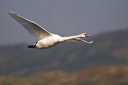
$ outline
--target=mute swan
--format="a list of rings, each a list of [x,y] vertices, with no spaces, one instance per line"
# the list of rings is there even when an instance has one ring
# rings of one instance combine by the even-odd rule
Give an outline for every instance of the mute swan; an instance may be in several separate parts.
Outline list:
[[[34,22],[27,19],[16,14],[12,11],[10,11],[9,14],[13,18],[18,22],[24,27],[26,28],[29,33],[39,38],[40,40],[32,45],[28,46],[28,48],[38,48],[42,49],[45,48],[49,48],[58,44],[59,43],[70,40],[74,40],[79,41],[86,43],[91,43],[94,41],[89,42],[81,39],[79,38],[90,37],[88,34],[84,33],[83,33],[79,35],[64,37],[62,37],[56,34],[51,33],[46,30],[45,29]]]

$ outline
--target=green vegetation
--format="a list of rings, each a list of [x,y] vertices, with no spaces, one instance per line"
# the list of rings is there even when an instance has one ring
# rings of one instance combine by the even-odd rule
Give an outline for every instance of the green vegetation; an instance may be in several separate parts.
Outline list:
[[[126,66],[105,66],[101,67],[91,67],[81,71],[70,73],[66,73],[59,71],[53,71],[41,73],[30,77],[24,78],[5,77],[0,77],[0,85],[128,85],[128,67]]]

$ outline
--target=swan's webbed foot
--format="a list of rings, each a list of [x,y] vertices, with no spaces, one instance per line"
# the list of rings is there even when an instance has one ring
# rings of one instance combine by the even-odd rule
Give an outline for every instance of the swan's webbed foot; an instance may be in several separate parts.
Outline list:
[[[37,46],[33,45],[29,45],[28,48],[35,48]]]

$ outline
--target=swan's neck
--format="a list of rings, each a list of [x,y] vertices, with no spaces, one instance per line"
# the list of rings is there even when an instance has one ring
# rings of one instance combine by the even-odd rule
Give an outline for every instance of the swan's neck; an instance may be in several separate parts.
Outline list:
[[[77,38],[82,38],[84,36],[80,35],[75,35],[73,36],[63,37],[62,41],[65,41]]]

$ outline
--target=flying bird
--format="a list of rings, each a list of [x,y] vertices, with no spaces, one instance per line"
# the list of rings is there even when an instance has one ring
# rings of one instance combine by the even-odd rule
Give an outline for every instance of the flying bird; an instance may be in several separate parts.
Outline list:
[[[37,48],[41,49],[45,48],[49,48],[58,44],[62,42],[72,40],[79,41],[85,43],[91,43],[94,41],[89,42],[81,39],[79,38],[90,37],[88,34],[84,33],[78,35],[63,37],[59,35],[48,32],[48,31],[36,23],[25,18],[17,14],[12,11],[10,11],[9,14],[13,18],[18,22],[25,28],[26,28],[27,31],[31,34],[39,38],[39,41],[38,41],[32,45],[29,45],[28,48]]]

